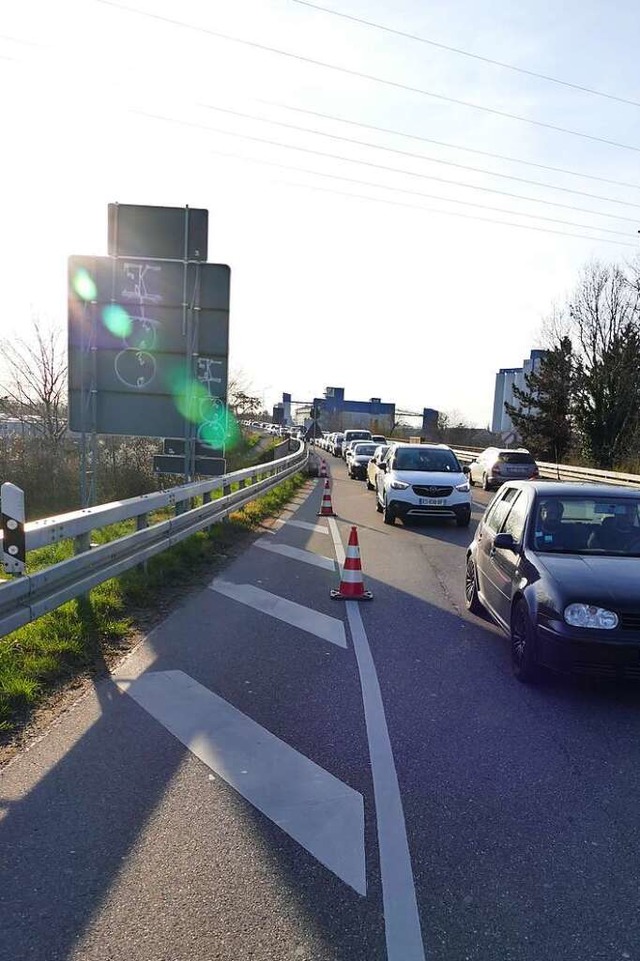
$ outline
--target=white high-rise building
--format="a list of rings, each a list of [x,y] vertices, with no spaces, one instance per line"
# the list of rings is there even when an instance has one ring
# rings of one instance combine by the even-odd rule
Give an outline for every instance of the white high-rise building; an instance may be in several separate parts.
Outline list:
[[[514,395],[513,391],[514,385],[521,389],[526,390],[525,376],[536,370],[548,351],[533,348],[530,353],[530,358],[523,360],[523,366],[519,368],[501,368],[496,375],[496,380],[491,428],[493,432],[507,434],[513,431],[513,423],[505,409],[505,401],[514,405]]]

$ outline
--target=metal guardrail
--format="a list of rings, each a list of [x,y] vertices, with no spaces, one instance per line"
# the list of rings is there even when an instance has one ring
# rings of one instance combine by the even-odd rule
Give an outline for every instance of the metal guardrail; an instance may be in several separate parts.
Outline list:
[[[538,461],[537,465],[542,478],[564,481],[572,481],[602,483],[619,486],[636,487],[640,488],[640,475],[631,474],[545,462]],[[466,448],[468,449],[454,449],[454,452],[462,463],[470,463],[483,449]]]
[[[31,574],[0,583],[0,638],[74,598],[84,594],[100,583],[144,562],[195,533],[220,521],[258,496],[274,488],[285,479],[303,468],[309,456],[304,444],[300,443],[296,452],[267,464],[254,466],[219,477],[184,485],[167,490],[28,523],[25,527],[26,552],[67,539],[74,539],[76,556]],[[91,547],[90,536],[92,531],[132,518],[137,518],[137,531],[99,546]],[[204,503],[149,526],[149,514],[163,508],[187,504],[201,495]],[[212,492],[220,489],[223,496],[211,501]]]

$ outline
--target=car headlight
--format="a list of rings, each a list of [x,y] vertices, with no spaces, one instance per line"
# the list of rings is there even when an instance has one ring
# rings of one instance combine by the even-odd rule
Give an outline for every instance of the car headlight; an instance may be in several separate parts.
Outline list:
[[[582,603],[573,603],[566,607],[564,611],[564,619],[569,625],[577,627],[605,629],[610,630],[616,628],[619,620],[616,613],[599,607]]]
[[[463,482],[455,487],[456,491],[462,492],[466,492],[470,491],[470,486],[469,482]]]
[[[397,490],[403,490],[408,489],[410,485],[404,482],[399,481],[397,480],[393,480],[390,485],[391,488]]]

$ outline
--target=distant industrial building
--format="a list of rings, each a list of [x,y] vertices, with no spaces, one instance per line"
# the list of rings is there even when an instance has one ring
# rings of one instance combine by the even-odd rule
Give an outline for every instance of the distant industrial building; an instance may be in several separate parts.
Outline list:
[[[501,368],[496,376],[492,421],[491,428],[493,432],[505,435],[515,433],[513,423],[505,409],[505,402],[518,406],[513,390],[515,386],[523,390],[527,389],[525,377],[538,368],[547,351],[540,349],[533,349],[530,353],[530,357],[524,360],[522,368]]]
[[[289,424],[293,423],[292,406],[303,405],[319,411],[318,424],[323,432],[349,429],[368,428],[374,433],[390,435],[398,421],[405,412],[396,410],[395,403],[383,402],[381,398],[375,397],[365,401],[350,400],[345,397],[345,389],[341,387],[326,387],[323,397],[317,397],[307,402],[292,400],[291,394],[284,392],[282,402],[276,404],[273,409],[273,419],[275,423]],[[424,408],[422,412],[422,422],[421,433],[426,439],[435,440],[437,433],[438,411],[431,408]]]
[[[42,425],[40,420],[34,417],[26,416],[21,418],[17,418],[0,414],[0,438],[19,437],[33,437],[43,434]]]

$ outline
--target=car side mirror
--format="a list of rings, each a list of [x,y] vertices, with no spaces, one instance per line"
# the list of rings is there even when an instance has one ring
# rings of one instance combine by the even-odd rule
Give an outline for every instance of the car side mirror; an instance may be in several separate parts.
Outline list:
[[[519,545],[515,542],[511,533],[502,532],[497,534],[494,539],[493,544],[494,549],[500,549],[509,550],[516,553],[519,553]]]

